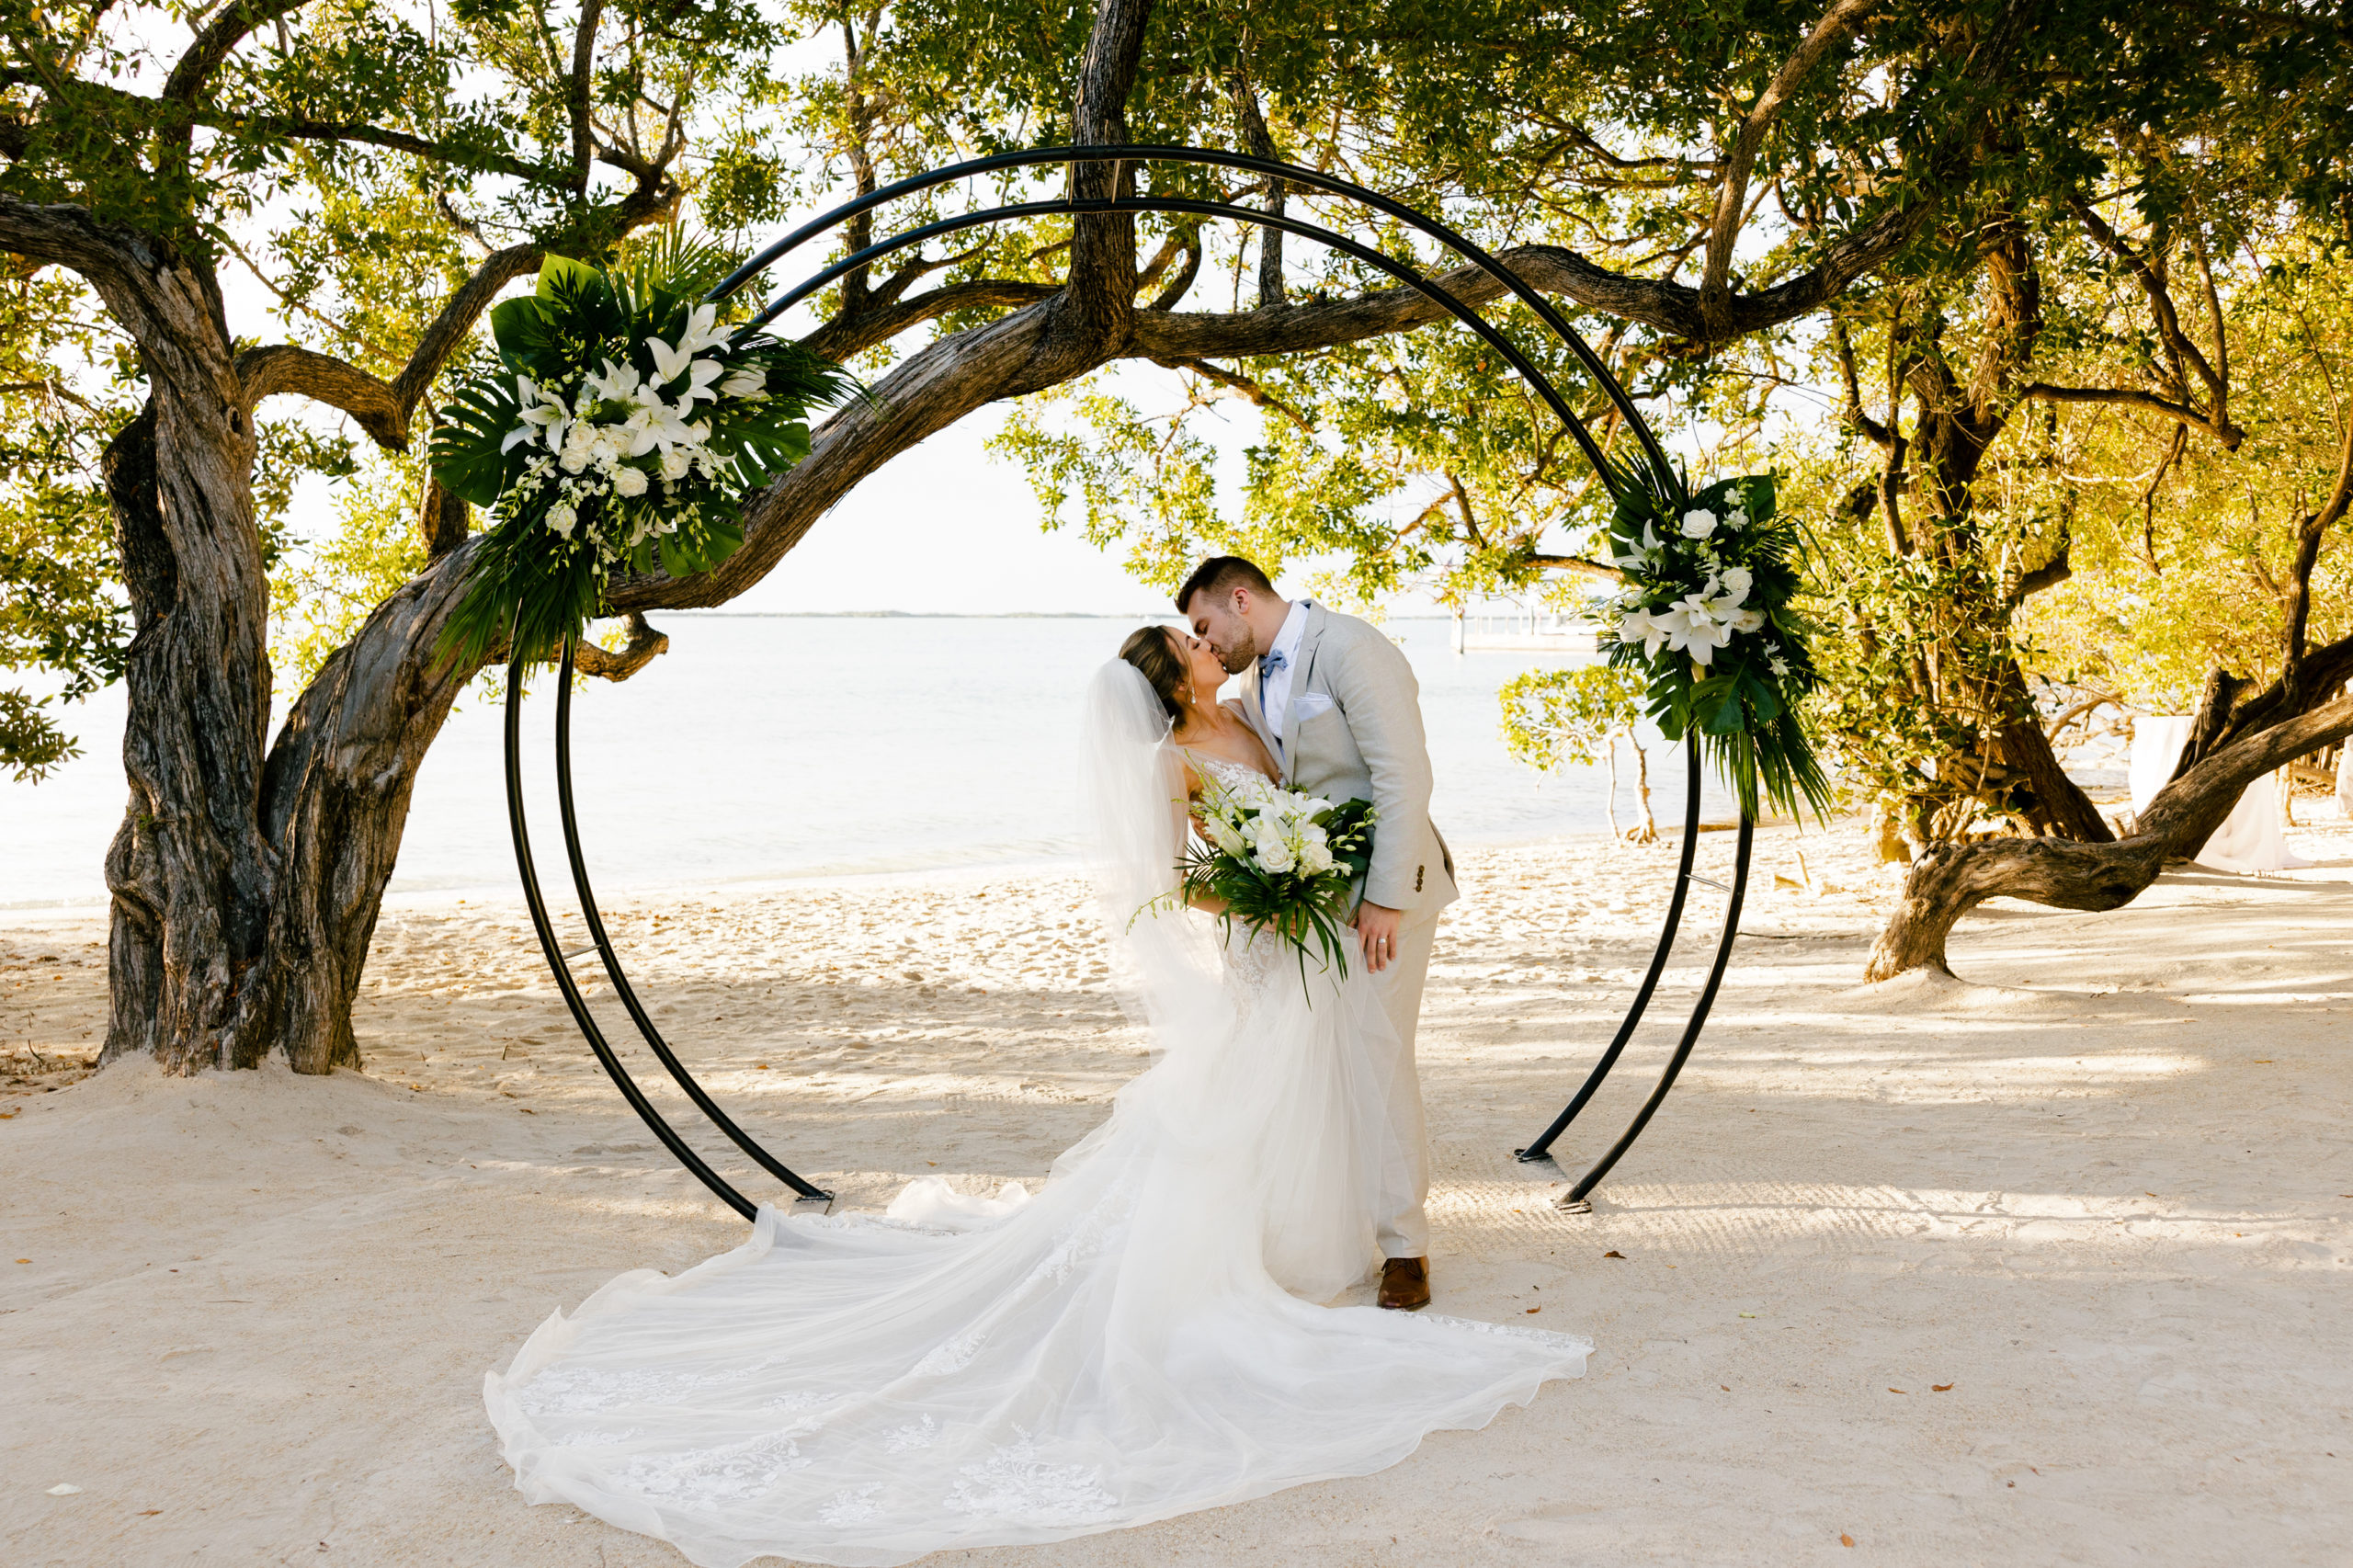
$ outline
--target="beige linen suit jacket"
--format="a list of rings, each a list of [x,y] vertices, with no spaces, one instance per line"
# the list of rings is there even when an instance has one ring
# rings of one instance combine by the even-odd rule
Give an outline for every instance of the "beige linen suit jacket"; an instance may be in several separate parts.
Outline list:
[[[1371,863],[1360,895],[1368,902],[1404,912],[1407,924],[1427,921],[1458,895],[1449,852],[1428,814],[1433,774],[1418,702],[1418,686],[1406,656],[1373,624],[1311,604],[1292,673],[1280,747],[1261,711],[1256,671],[1245,672],[1242,710],[1271,754],[1283,761],[1286,786],[1337,801],[1357,798],[1371,800],[1378,812]]]

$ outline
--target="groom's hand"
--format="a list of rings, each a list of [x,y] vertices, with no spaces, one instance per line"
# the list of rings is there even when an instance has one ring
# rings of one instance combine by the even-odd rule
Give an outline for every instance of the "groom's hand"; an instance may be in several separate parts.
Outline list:
[[[1365,962],[1369,971],[1376,973],[1385,970],[1395,958],[1397,934],[1402,919],[1401,911],[1366,902],[1359,904],[1354,924],[1358,936]]]

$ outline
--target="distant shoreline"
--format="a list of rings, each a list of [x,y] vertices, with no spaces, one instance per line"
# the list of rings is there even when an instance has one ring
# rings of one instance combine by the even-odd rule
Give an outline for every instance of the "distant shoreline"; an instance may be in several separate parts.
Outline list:
[[[915,612],[892,609],[779,612],[704,609],[656,610],[663,615],[703,619],[870,619],[1032,620],[1090,619],[1133,620],[1138,619],[1176,619],[1172,610],[1146,608],[1130,611],[1102,612]],[[1450,618],[1437,614],[1389,616],[1391,621],[1420,620],[1443,621]]]

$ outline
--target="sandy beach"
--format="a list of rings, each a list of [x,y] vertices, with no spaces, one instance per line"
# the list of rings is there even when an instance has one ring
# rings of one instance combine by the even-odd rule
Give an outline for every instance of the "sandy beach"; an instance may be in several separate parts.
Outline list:
[[[1441,1433],[1389,1472],[1052,1547],[942,1555],[938,1562],[1132,1565],[2343,1563],[2353,1490],[2353,830],[2333,823],[2290,837],[2311,869],[2259,880],[2179,867],[2128,910],[2088,915],[2001,902],[1962,923],[1951,950],[1962,978],[1859,987],[1862,957],[1896,884],[1851,832],[1761,834],[1755,896],[1717,1016],[1667,1108],[1581,1217],[1551,1206],[1648,1091],[1712,943],[1711,894],[1620,1075],[1563,1143],[1561,1170],[1511,1159],[1567,1098],[1622,1009],[1665,903],[1675,850],[1568,843],[1472,853],[1435,960],[1420,1051],[1434,1137],[1437,1308],[1591,1336],[1593,1369],[1473,1433]],[[679,1268],[736,1243],[742,1224],[672,1164],[614,1094],[563,1014],[517,901],[416,897],[388,904],[356,1017],[366,1072],[300,1080],[282,1069],[171,1080],[137,1062],[87,1071],[105,1025],[103,924],[85,915],[0,926],[0,1176],[8,1196],[0,1290],[0,1560],[20,1567],[222,1563],[676,1565],[672,1549],[519,1497],[494,1449],[479,1388],[538,1323],[627,1267]],[[1034,1183],[1145,1059],[1106,985],[1102,946],[1075,879],[959,875],[613,899],[611,925],[664,1028],[751,1130],[852,1208],[876,1208],[913,1176]],[[1733,835],[1709,833],[1699,869],[1723,878]]]

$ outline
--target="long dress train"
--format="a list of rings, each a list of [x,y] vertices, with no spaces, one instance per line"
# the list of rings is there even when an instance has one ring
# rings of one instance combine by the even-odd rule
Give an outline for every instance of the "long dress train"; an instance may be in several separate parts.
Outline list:
[[[615,1525],[669,1540],[703,1568],[734,1568],[764,1554],[841,1565],[898,1564],[943,1548],[1048,1541],[1242,1501],[1304,1482],[1377,1471],[1407,1455],[1429,1430],[1479,1426],[1552,1378],[1580,1375],[1589,1345],[1565,1335],[1420,1314],[1317,1306],[1367,1274],[1381,1193],[1401,1165],[1381,1097],[1396,1040],[1361,977],[1319,973],[1262,939],[1221,941],[1202,916],[1160,905],[1182,815],[1151,693],[1125,665],[1111,665],[1090,693],[1088,795],[1097,885],[1116,937],[1124,992],[1150,1024],[1158,1059],[1117,1096],[1111,1118],[1059,1158],[1041,1191],[976,1199],[932,1177],[911,1184],[882,1216],[796,1216],[764,1208],[746,1243],[674,1278],[645,1269],[623,1275],[535,1331],[505,1374],[487,1374],[484,1401],[519,1487],[531,1502],[567,1501]]]

